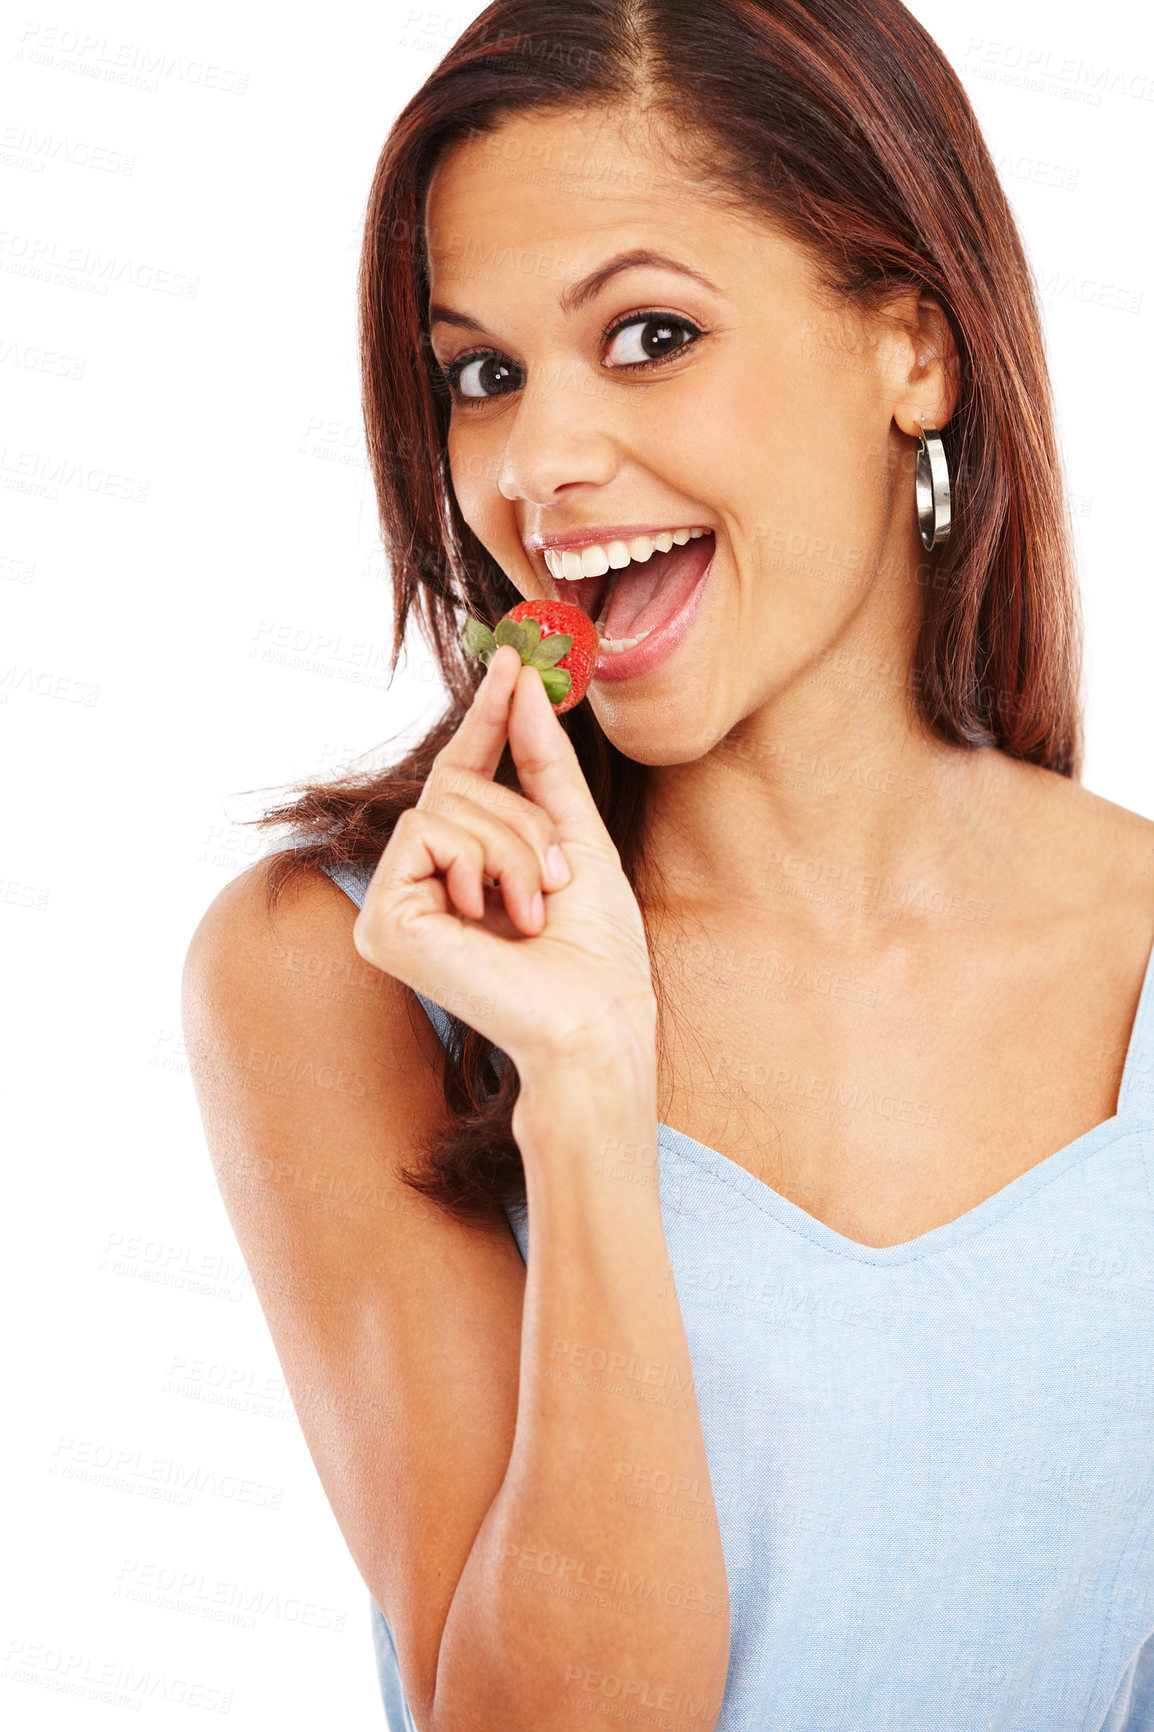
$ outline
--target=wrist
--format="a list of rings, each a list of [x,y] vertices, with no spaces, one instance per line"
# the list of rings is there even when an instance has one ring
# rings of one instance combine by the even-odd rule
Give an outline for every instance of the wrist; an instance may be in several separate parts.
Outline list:
[[[573,1021],[567,1029],[545,1031],[530,1045],[521,1047],[514,1056],[523,1091],[528,1093],[537,1088],[551,1088],[564,1079],[579,1087],[586,1083],[599,1087],[616,1075],[655,1080],[657,1019],[656,1002],[650,999],[623,1006],[617,1005],[583,1021]]]
[[[559,1059],[555,1053],[518,1064],[520,1089],[513,1113],[512,1129],[523,1154],[530,1158],[539,1147],[555,1152],[570,1145],[579,1153],[619,1147],[626,1143],[648,1146],[655,1143],[657,1123],[657,1089],[655,1044],[652,1037],[628,1027],[613,1029],[607,1026],[599,1034],[597,1043],[583,1041],[579,1050],[570,1047]]]
[[[630,1020],[606,1020],[594,1028],[576,1030],[562,1040],[553,1039],[515,1057],[520,1084],[519,1102],[527,1112],[546,1108],[551,1101],[563,1098],[568,1106],[584,1102],[591,1108],[602,1102],[616,1108],[633,1099],[646,1105],[656,1100],[656,1031]]]
[[[576,1234],[581,1221],[592,1222],[594,1241],[603,1237],[607,1217],[621,1226],[660,1211],[658,1121],[656,1103],[645,1084],[633,1087],[619,1078],[602,1087],[543,1089],[538,1096],[519,1097],[513,1111],[512,1130],[522,1156],[530,1214],[537,1227],[559,1226],[568,1237]]]

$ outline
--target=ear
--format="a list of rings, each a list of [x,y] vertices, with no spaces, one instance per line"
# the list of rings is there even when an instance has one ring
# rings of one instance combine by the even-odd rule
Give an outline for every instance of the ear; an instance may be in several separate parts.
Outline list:
[[[957,406],[959,361],[953,334],[941,305],[927,290],[911,287],[888,301],[884,315],[892,338],[886,373],[887,391],[892,391],[892,418],[902,432],[917,438],[923,427],[942,428],[947,424]]]

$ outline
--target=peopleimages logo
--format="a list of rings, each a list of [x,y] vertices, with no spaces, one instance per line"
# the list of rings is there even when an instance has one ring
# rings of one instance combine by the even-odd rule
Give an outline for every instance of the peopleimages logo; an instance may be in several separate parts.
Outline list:
[[[1098,106],[1105,94],[1119,94],[1137,101],[1154,101],[1154,75],[1142,72],[1132,72],[1109,64],[1099,65],[1076,56],[1060,55],[1047,48],[997,39],[972,36],[967,46],[964,71],[1001,82]]]
[[[129,176],[135,172],[136,155],[82,138],[74,138],[15,122],[0,129],[0,164],[42,174],[47,163],[56,162],[106,173]]]
[[[344,1630],[348,1612],[272,1589],[222,1578],[214,1578],[197,1571],[134,1558],[125,1558],[113,1589],[114,1595],[221,1621],[241,1623],[245,1627],[254,1629],[257,1616],[265,1616],[326,1632],[339,1633]]]
[[[14,367],[24,371],[34,372],[75,382],[82,381],[87,363],[85,358],[48,349],[0,334],[0,364]]]
[[[249,74],[199,58],[96,34],[89,34],[53,23],[27,21],[15,55],[16,59],[156,93],[162,79],[239,96],[247,92]]]
[[[54,1475],[188,1506],[195,1495],[206,1495],[275,1511],[281,1507],[283,1488],[238,1475],[165,1457],[151,1456],[131,1446],[116,1446],[101,1441],[62,1435],[50,1459],[48,1471]]]
[[[5,1680],[101,1701],[107,1706],[139,1711],[146,1700],[170,1702],[227,1715],[233,1706],[233,1692],[203,1682],[180,1677],[122,1660],[110,1660],[43,1641],[10,1640],[1,1662]]]
[[[61,286],[82,288],[88,292],[105,295],[110,284],[125,284],[136,288],[181,298],[195,299],[199,290],[199,278],[145,261],[103,254],[85,246],[68,245],[53,237],[37,236],[0,229],[0,266],[6,273],[54,282]]]
[[[58,498],[62,486],[135,503],[147,502],[150,482],[67,458],[29,451],[15,451],[0,444],[0,486],[52,500]]]

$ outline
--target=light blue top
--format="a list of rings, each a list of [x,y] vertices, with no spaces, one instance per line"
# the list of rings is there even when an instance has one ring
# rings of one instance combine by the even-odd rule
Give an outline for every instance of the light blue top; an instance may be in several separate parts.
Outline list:
[[[732,1649],[718,1732],[1150,1732],[1154,1727],[1154,953],[1130,1040],[1116,1115],[1034,1166],[957,1220],[895,1247],[866,1248],[822,1224],[728,1158],[664,1124],[658,1128],[658,1165],[664,1226],[687,1335],[730,1588]],[[373,1604],[373,1631],[389,1732],[414,1732],[388,1625]],[[369,865],[329,872],[359,906],[372,871]],[[523,1258],[529,1253],[524,1209],[508,1216]],[[655,1723],[655,1706],[632,1700],[623,1714]],[[421,999],[442,1040],[445,1011]]]

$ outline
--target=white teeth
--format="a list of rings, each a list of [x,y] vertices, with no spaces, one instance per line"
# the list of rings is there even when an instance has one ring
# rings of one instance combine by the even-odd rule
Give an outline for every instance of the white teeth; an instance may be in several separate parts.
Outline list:
[[[621,639],[611,639],[599,635],[599,650],[611,654],[620,654],[632,648],[646,637],[653,628],[649,628],[633,636]]]
[[[615,539],[605,544],[589,544],[582,548],[561,550],[552,548],[544,550],[544,559],[552,576],[559,580],[577,581],[584,577],[603,575],[606,571],[622,569],[632,561],[644,564],[655,551],[668,552],[674,545],[683,546],[691,539],[696,539],[709,532],[701,526],[656,532],[653,536],[643,535],[628,540]]]

